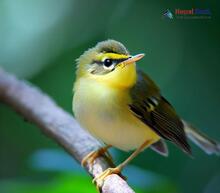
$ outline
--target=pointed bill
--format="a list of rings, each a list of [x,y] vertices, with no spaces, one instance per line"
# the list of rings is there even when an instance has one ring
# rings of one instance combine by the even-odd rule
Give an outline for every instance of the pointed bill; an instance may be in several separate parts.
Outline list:
[[[144,54],[139,54],[135,55],[131,57],[130,56],[127,60],[123,61],[123,64],[127,64],[125,65],[132,63],[133,63],[141,59],[146,55]]]

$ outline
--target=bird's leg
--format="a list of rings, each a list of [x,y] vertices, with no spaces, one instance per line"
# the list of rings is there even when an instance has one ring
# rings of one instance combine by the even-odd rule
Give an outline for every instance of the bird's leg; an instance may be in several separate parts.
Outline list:
[[[142,151],[148,146],[152,144],[152,142],[153,141],[149,140],[144,143],[137,149],[123,162],[116,167],[114,168],[109,168],[107,169],[102,173],[93,179],[93,183],[96,183],[97,187],[98,188],[99,188],[103,185],[104,179],[108,176],[112,174],[119,174],[126,165],[131,161]]]
[[[98,157],[104,155],[106,155],[111,162],[112,160],[111,156],[107,150],[111,147],[111,145],[107,145],[107,146],[101,148],[95,151],[93,151],[91,152],[82,159],[81,164],[84,167],[87,163],[89,164],[93,164],[94,160]]]

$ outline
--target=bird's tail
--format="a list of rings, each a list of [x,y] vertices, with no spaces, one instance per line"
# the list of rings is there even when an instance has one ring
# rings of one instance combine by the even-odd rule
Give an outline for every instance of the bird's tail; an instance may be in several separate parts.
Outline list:
[[[205,152],[210,155],[213,154],[220,155],[220,143],[212,139],[205,134],[195,128],[191,125],[185,121],[183,119],[184,129],[188,138],[193,142]]]

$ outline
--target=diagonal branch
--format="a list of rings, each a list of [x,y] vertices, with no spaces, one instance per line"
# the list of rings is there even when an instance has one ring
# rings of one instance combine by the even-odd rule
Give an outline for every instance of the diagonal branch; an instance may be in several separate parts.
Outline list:
[[[70,114],[61,109],[53,100],[39,89],[27,82],[19,80],[12,75],[0,69],[0,101],[4,102],[22,115],[26,119],[39,127],[48,137],[52,138],[59,144],[68,152],[80,163],[84,156],[88,154],[92,150],[99,148],[99,143],[79,126],[77,122],[73,118]],[[135,193],[128,185],[120,176],[114,174],[107,177],[101,189],[102,193]],[[93,177],[97,176],[99,174],[107,168],[113,165],[106,157],[100,157],[95,160],[94,164],[86,167],[87,172]]]

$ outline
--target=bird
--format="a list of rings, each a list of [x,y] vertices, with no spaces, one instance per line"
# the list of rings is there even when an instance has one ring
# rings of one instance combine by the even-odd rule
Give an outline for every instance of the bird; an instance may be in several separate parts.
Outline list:
[[[107,150],[112,146],[123,151],[132,151],[131,155],[123,162],[116,167],[107,169],[92,180],[101,187],[106,177],[111,174],[120,174],[123,168],[140,153],[146,149],[149,148],[164,156],[168,156],[168,149],[165,141],[170,141],[191,157],[192,153],[188,140],[190,140],[208,154],[220,155],[220,143],[212,139],[181,118],[176,112],[174,108],[162,94],[159,88],[147,74],[137,68],[136,63],[144,57],[144,54],[131,55],[126,47],[121,43],[115,40],[109,39],[98,43],[93,47],[84,52],[77,60],[76,79],[73,89],[73,112],[76,119],[84,129],[101,142],[102,147],[89,153],[82,161],[82,165],[92,164],[96,158],[101,155],[105,155],[111,158]]]

